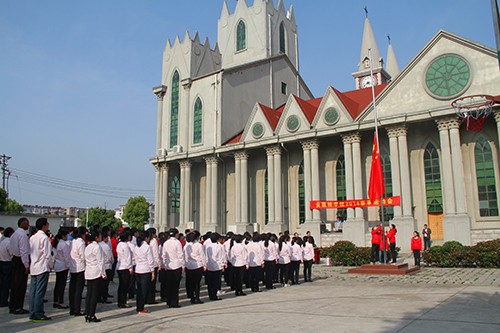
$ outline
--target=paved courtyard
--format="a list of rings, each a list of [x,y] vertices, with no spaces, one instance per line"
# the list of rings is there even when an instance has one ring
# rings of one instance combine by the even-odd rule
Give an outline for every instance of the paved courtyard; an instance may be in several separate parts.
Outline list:
[[[30,323],[26,317],[10,315],[5,307],[0,309],[1,332],[79,332],[83,331],[102,332],[196,332],[212,333],[241,332],[412,332],[467,332],[500,333],[500,269],[465,269],[423,268],[418,274],[409,276],[384,276],[348,274],[346,267],[331,267],[316,264],[313,268],[314,282],[257,293],[248,292],[247,297],[236,297],[229,290],[220,302],[208,302],[205,286],[202,300],[207,301],[200,305],[191,305],[182,293],[181,309],[169,309],[163,304],[145,306],[152,312],[144,315],[135,314],[135,308],[119,309],[115,304],[99,304],[97,316],[103,319],[101,323],[85,323],[82,317],[70,317],[65,310],[52,309],[52,290],[55,277],[51,275],[47,296],[46,313],[54,319],[46,323]],[[111,283],[113,295],[118,283]]]

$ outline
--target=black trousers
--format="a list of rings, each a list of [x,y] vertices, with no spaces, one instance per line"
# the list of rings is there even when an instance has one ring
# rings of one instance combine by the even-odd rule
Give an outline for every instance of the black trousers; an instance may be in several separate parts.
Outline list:
[[[291,280],[292,284],[298,284],[299,282],[299,275],[300,265],[300,261],[291,261],[289,271],[289,279]]]
[[[390,243],[389,246],[390,253],[391,255],[392,263],[396,263],[397,258],[396,245],[395,243]]]
[[[152,276],[151,273],[136,273],[135,276],[137,286],[136,305],[136,311],[140,311],[144,310],[144,307],[146,302],[146,298],[151,284],[151,280]]]
[[[246,267],[247,266],[235,267],[233,265],[232,269],[233,273],[232,282],[234,289],[237,293],[242,292],[243,288],[243,283]]]
[[[155,268],[154,271],[154,278],[152,281],[150,278],[150,284],[146,298],[146,303],[151,304],[153,304],[156,300],[156,294],[155,296],[156,288],[156,282],[158,278],[158,268]]]
[[[114,261],[112,265],[112,269],[110,281],[113,281],[115,275],[117,263],[117,257],[114,257]]]
[[[132,274],[130,278],[130,283],[128,293],[128,297],[129,299],[133,299],[135,296],[136,290],[136,286],[135,275],[136,274]],[[135,266],[133,266],[133,272],[135,273]]]
[[[87,293],[85,301],[85,312],[88,317],[94,317],[96,312],[97,303],[99,299],[102,288],[102,284],[103,280],[99,277],[100,278],[90,280],[86,280],[87,288]]]
[[[109,290],[109,285],[111,281],[112,277],[112,269],[106,269],[105,271],[106,275],[106,279],[102,281],[101,286],[100,296],[99,300],[103,302],[105,302],[108,300]]]
[[[56,280],[54,288],[54,303],[57,304],[64,304],[64,295],[67,282],[67,279],[69,271],[68,269],[58,272],[56,272]]]
[[[130,284],[130,275],[131,277],[130,270],[126,269],[124,270],[118,270],[117,272],[119,280],[119,284],[117,294],[117,300],[118,306],[126,305],[127,301],[127,295]]]
[[[379,244],[372,244],[371,253],[371,262],[373,263],[377,262],[379,258],[379,254],[380,246]]]
[[[180,281],[182,277],[182,268],[179,268],[175,270],[166,270],[166,291],[167,305],[171,306],[175,306],[179,305],[179,289]]]
[[[192,300],[196,300],[200,298],[200,285],[203,274],[203,267],[200,268],[192,270],[186,269],[186,279],[185,284],[187,296],[189,298]]]
[[[221,286],[221,281],[222,271],[220,270],[218,271],[206,271],[205,274],[205,279],[207,284],[209,299],[213,300],[217,298],[217,291],[220,290]]]
[[[11,279],[12,265],[11,261],[1,261],[0,264],[0,307],[4,307],[8,305],[9,294],[11,287]]]
[[[161,268],[159,272],[160,288],[160,297],[162,301],[166,301],[167,299],[167,277],[166,270],[162,269]]]
[[[303,271],[304,275],[304,281],[313,281],[311,280],[311,276],[313,260],[305,260],[303,261],[304,267]]]
[[[28,275],[26,272],[26,269],[20,257],[13,256],[12,260],[11,285],[11,293],[10,298],[9,309],[14,311],[22,309],[24,306],[24,301],[26,294]]]
[[[278,264],[280,272],[280,276],[279,276],[281,285],[282,284],[288,284],[289,280],[289,271],[290,263],[286,264]]]
[[[421,252],[420,250],[413,250],[414,260],[415,266],[420,266]]]
[[[69,304],[70,314],[76,314],[81,312],[81,306],[82,294],[85,282],[84,275],[84,271],[76,273],[70,273],[71,279],[70,277],[69,294]]]
[[[249,267],[248,273],[250,281],[250,287],[252,291],[258,291],[259,289],[259,284],[262,279],[262,277],[263,271],[262,266],[256,266],[254,267]]]
[[[272,261],[265,261],[264,264],[264,269],[265,279],[264,277],[266,289],[272,289],[273,287],[273,283],[276,270],[276,263],[273,259]]]

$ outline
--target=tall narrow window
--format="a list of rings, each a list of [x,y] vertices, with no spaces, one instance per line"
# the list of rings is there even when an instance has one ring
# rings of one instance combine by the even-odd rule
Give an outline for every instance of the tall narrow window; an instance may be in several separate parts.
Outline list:
[[[488,141],[482,136],[480,136],[475,145],[475,162],[479,204],[480,216],[499,216],[498,202],[497,197],[492,150]]]
[[[426,190],[427,205],[427,209],[428,213],[443,213],[443,204],[442,191],[440,171],[439,158],[438,152],[433,144],[429,143],[426,147],[424,154],[424,167]]]
[[[393,196],[393,190],[391,170],[391,164],[390,155],[387,151],[383,150],[381,152],[381,158],[383,174],[385,187],[385,197]],[[383,206],[384,214],[384,221],[388,221],[394,218],[394,206]]]
[[[264,187],[265,191],[264,195],[265,205],[265,224],[267,225],[269,221],[269,206],[268,187],[268,173],[266,169],[265,176],[265,185]]]
[[[237,29],[237,46],[236,50],[238,51],[242,50],[246,48],[246,27],[244,22],[242,21],[241,20],[238,24]]]
[[[284,54],[286,53],[286,34],[284,24],[283,22],[280,23],[279,32],[279,40],[280,52]]]
[[[298,177],[298,186],[299,214],[299,224],[303,224],[305,221],[305,192],[304,175],[304,171],[303,162],[302,162],[299,168]]]
[[[172,78],[171,93],[171,105],[170,128],[170,148],[177,145],[178,139],[178,119],[179,97],[179,75],[176,70]]]
[[[180,207],[180,183],[179,179],[176,175],[172,180],[171,193],[171,203],[172,213],[179,213]]]
[[[337,161],[336,166],[336,188],[337,200],[347,200],[346,191],[346,177],[345,162],[344,155],[340,155]],[[344,222],[347,218],[347,209],[337,209],[337,217],[340,217]]]
[[[202,141],[202,118],[203,112],[201,99],[198,97],[195,103],[194,110],[194,117],[193,136],[193,142],[194,144],[201,143]]]

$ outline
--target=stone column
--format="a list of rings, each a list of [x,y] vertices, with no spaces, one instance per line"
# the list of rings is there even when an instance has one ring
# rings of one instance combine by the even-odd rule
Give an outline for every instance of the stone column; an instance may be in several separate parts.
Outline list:
[[[266,150],[267,157],[268,189],[268,226],[275,222],[274,199],[275,194],[274,191],[274,163],[273,150],[271,147],[267,147]]]
[[[235,154],[235,180],[234,178],[235,186],[235,224],[237,225],[241,224],[241,203],[242,205],[241,198],[241,160],[239,155]]]
[[[162,190],[160,205],[160,212],[161,220],[160,224],[163,226],[163,231],[169,228],[170,225],[168,219],[168,215],[169,209],[168,209],[170,201],[169,200],[169,184],[168,165],[165,163],[161,166]]]
[[[406,127],[401,127],[398,136],[399,156],[399,160],[401,176],[401,191],[403,195],[401,199],[402,199],[402,212],[403,216],[408,217],[412,217],[412,199],[410,181],[410,173],[408,156],[407,135],[407,131]]]
[[[401,196],[401,181],[399,161],[399,154],[398,139],[397,137],[399,129],[398,127],[387,128],[387,132],[389,137],[390,152],[391,166],[391,175],[393,192],[393,196]],[[402,213],[401,206],[394,206],[394,217],[401,217]]]
[[[210,198],[211,202],[211,215],[210,220],[213,227],[213,231],[220,231],[222,226],[221,224],[218,224],[217,215],[218,209],[217,211],[218,197],[218,160],[215,156],[212,161],[211,176],[212,180],[211,187],[211,194]]]
[[[160,213],[161,191],[161,186],[162,188],[161,179],[161,173],[160,164],[158,161],[155,165],[154,163],[155,171],[155,197],[154,222],[155,228],[159,229],[160,228],[161,218]]]
[[[352,151],[351,136],[347,135],[342,137],[344,148],[345,161],[346,183],[346,197],[348,201],[354,199],[354,187],[353,174]],[[347,220],[351,220],[355,218],[353,209],[347,209]]]
[[[282,185],[281,158],[281,150],[279,146],[275,146],[273,154],[274,162],[274,210],[275,215],[274,223],[279,224],[281,229],[283,223],[282,204],[282,192],[283,194]]]
[[[277,234],[282,231],[283,224],[282,209],[281,167],[281,147],[276,145],[274,146],[265,147],[266,150],[268,166],[268,194],[269,220],[266,226],[266,230]]]
[[[158,149],[162,148],[161,135],[162,137],[163,113],[163,102],[166,91],[167,86],[161,86],[153,89],[153,92],[156,94],[158,102],[157,113],[157,129],[156,148],[158,152]]]
[[[319,164],[318,149],[319,145],[316,140],[309,140],[301,143],[302,145],[304,157],[304,176],[305,198],[305,209],[306,215],[305,222],[301,227],[302,233],[305,234],[305,232],[310,231],[312,235],[315,239],[318,246],[321,246],[320,222],[321,222],[319,210],[310,210],[310,201],[314,199],[319,199]]]
[[[443,193],[445,205],[444,210],[446,215],[451,215],[456,213],[454,194],[455,190],[453,180],[453,171],[452,167],[450,145],[448,129],[448,123],[449,119],[440,119],[436,121],[439,131],[441,151],[441,157],[442,165],[441,174],[443,177]]]
[[[363,184],[362,180],[363,178],[362,173],[361,150],[360,146],[361,138],[359,134],[352,136],[353,171],[353,175],[354,183],[354,199],[363,199]],[[356,219],[364,219],[363,212],[364,212],[362,208],[355,208],[355,215]]]
[[[319,143],[316,141],[310,141],[311,155],[311,173],[312,195],[312,200],[320,200],[320,190],[319,167]],[[313,210],[313,221],[319,223],[321,222],[320,211],[318,210]],[[306,209],[309,209],[309,204],[310,203],[306,202]]]
[[[241,159],[241,204],[242,202],[241,211],[241,223],[245,225],[249,225],[248,214],[249,207],[248,196],[248,154],[242,152]]]
[[[308,206],[312,197],[311,171],[310,147],[308,142],[303,142],[302,145],[303,150],[304,180],[304,188],[305,194],[304,192],[305,208],[305,223],[312,222],[312,212]]]
[[[185,212],[184,213],[185,224],[186,224],[191,221],[191,209],[192,211],[191,204],[192,203],[191,196],[191,163],[188,161],[186,161],[184,167],[185,165],[185,186],[186,186],[184,194],[184,199],[185,203],[184,208]]]
[[[248,222],[248,163],[247,165],[248,155],[244,152],[238,152],[234,154],[235,160],[235,227],[235,232],[238,233],[251,232],[251,227]]]
[[[180,208],[179,229],[182,230],[186,228],[187,224],[190,214],[189,215],[190,203],[190,167],[191,165],[189,161],[182,161],[178,164],[180,164]]]

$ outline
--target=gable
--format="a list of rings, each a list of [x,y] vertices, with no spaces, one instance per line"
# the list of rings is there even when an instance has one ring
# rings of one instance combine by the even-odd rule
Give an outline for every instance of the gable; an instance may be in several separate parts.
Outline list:
[[[241,137],[240,142],[250,142],[259,141],[274,136],[274,129],[278,121],[272,119],[276,117],[275,110],[272,109],[258,103],[254,107],[251,115],[248,121]]]

